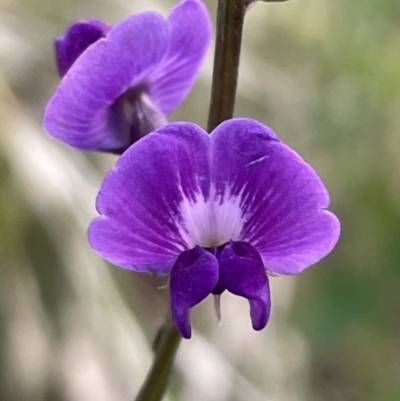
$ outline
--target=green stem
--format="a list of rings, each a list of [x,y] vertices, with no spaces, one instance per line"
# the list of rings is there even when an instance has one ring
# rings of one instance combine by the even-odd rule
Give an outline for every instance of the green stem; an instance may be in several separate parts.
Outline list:
[[[212,85],[208,124],[208,131],[210,132],[223,121],[232,118],[234,109],[240,54],[243,25],[246,8],[244,0],[218,0],[217,23],[217,32]]]
[[[168,320],[161,329],[155,343],[155,349],[156,355],[152,366],[140,391],[135,401],[157,401],[161,400],[165,392],[170,374],[172,369],[176,353],[182,337],[177,330],[172,322]]]

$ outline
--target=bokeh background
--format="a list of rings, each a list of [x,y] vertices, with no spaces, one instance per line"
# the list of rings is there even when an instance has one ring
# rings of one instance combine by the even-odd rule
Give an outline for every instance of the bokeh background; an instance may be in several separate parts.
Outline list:
[[[246,18],[236,115],[254,117],[269,125],[319,171],[331,193],[331,208],[343,222],[340,243],[331,255],[299,276],[272,278],[273,310],[270,324],[261,333],[252,332],[246,301],[226,294],[222,298],[223,320],[219,326],[210,298],[193,310],[194,339],[182,342],[167,399],[199,401],[400,401],[400,2],[396,0],[295,0],[279,4],[257,3]],[[47,137],[41,127],[43,108],[58,82],[53,56],[52,40],[73,20],[96,17],[112,23],[133,12],[152,8],[165,15],[175,2],[164,0],[57,0],[0,0],[0,399],[6,401],[118,401],[133,400],[152,360],[151,344],[168,311],[168,290],[163,279],[140,275],[108,265],[91,250],[86,239],[86,229],[95,212],[94,200],[103,176],[116,160],[116,156],[81,153]],[[213,52],[212,46],[197,84],[183,105],[169,119],[190,120],[206,126]],[[206,1],[215,22],[216,1]]]

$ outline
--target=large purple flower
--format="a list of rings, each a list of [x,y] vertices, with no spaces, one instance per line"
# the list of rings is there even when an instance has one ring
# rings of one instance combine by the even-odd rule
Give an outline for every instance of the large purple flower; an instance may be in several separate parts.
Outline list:
[[[321,180],[313,169],[285,144],[280,141],[272,130],[258,122],[248,119],[233,119],[223,123],[209,135],[198,126],[190,123],[175,123],[167,125],[150,134],[128,149],[105,179],[97,199],[97,210],[101,216],[94,219],[89,230],[89,242],[103,257],[117,265],[140,272],[153,272],[159,275],[170,275],[171,306],[174,322],[184,337],[189,338],[191,334],[189,310],[210,294],[218,295],[226,290],[249,299],[253,328],[260,331],[267,324],[271,306],[268,274],[296,274],[318,261],[332,250],[338,239],[340,228],[336,216],[325,210],[329,203],[329,196]]]
[[[65,35],[55,40],[58,70],[63,78],[58,88],[46,107],[43,126],[50,135],[76,148],[87,150],[102,150],[120,153],[144,135],[167,123],[165,116],[176,108],[183,100],[193,84],[210,42],[211,34],[211,23],[207,10],[201,0],[183,0],[174,8],[166,19],[154,12],[143,12],[130,16],[110,28],[103,22],[96,20],[83,21],[72,24]]]

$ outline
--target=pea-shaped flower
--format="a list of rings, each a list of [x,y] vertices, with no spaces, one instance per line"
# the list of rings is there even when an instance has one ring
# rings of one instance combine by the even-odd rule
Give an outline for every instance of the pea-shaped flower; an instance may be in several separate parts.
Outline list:
[[[248,119],[233,119],[223,123],[209,135],[194,123],[171,123],[142,138],[122,155],[114,169],[106,176],[97,198],[97,210],[101,216],[94,219],[89,229],[89,240],[93,248],[106,259],[119,266],[136,271],[170,276],[170,293],[173,320],[184,338],[191,337],[189,310],[210,294],[221,295],[225,290],[248,299],[253,329],[260,330],[267,324],[271,307],[268,273],[290,275],[299,273],[325,256],[332,250],[338,239],[340,228],[338,219],[331,212],[324,210],[329,204],[328,193],[316,172],[291,149],[279,140],[272,130],[258,122]]]
[[[201,0],[183,0],[174,8],[166,19],[154,12],[142,12],[131,16],[110,27],[98,20],[91,20],[73,23],[64,35],[56,40],[56,48],[57,64],[62,80],[55,93],[46,107],[44,119],[45,130],[52,136],[74,147],[85,150],[99,150],[121,153],[138,139],[157,128],[167,123],[166,115],[176,109],[186,96],[194,82],[209,45],[211,36],[211,24],[208,12]]]

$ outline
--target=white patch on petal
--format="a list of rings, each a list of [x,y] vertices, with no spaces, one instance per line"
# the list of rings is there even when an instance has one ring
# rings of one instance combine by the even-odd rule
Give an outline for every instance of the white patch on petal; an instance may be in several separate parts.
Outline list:
[[[266,156],[261,157],[258,159],[252,161],[247,164],[246,163],[246,167],[256,164],[261,162],[269,157],[269,155],[264,155]]]
[[[204,247],[212,247],[221,245],[231,240],[238,240],[243,227],[244,221],[241,208],[240,209],[241,194],[233,196],[227,191],[222,195],[216,193],[215,188],[211,187],[209,199],[206,200],[202,194],[198,193],[194,196],[194,200],[186,198],[183,194],[183,199],[180,205],[180,214],[183,222],[178,223],[178,229],[183,239],[187,244],[190,249],[197,245]]]

